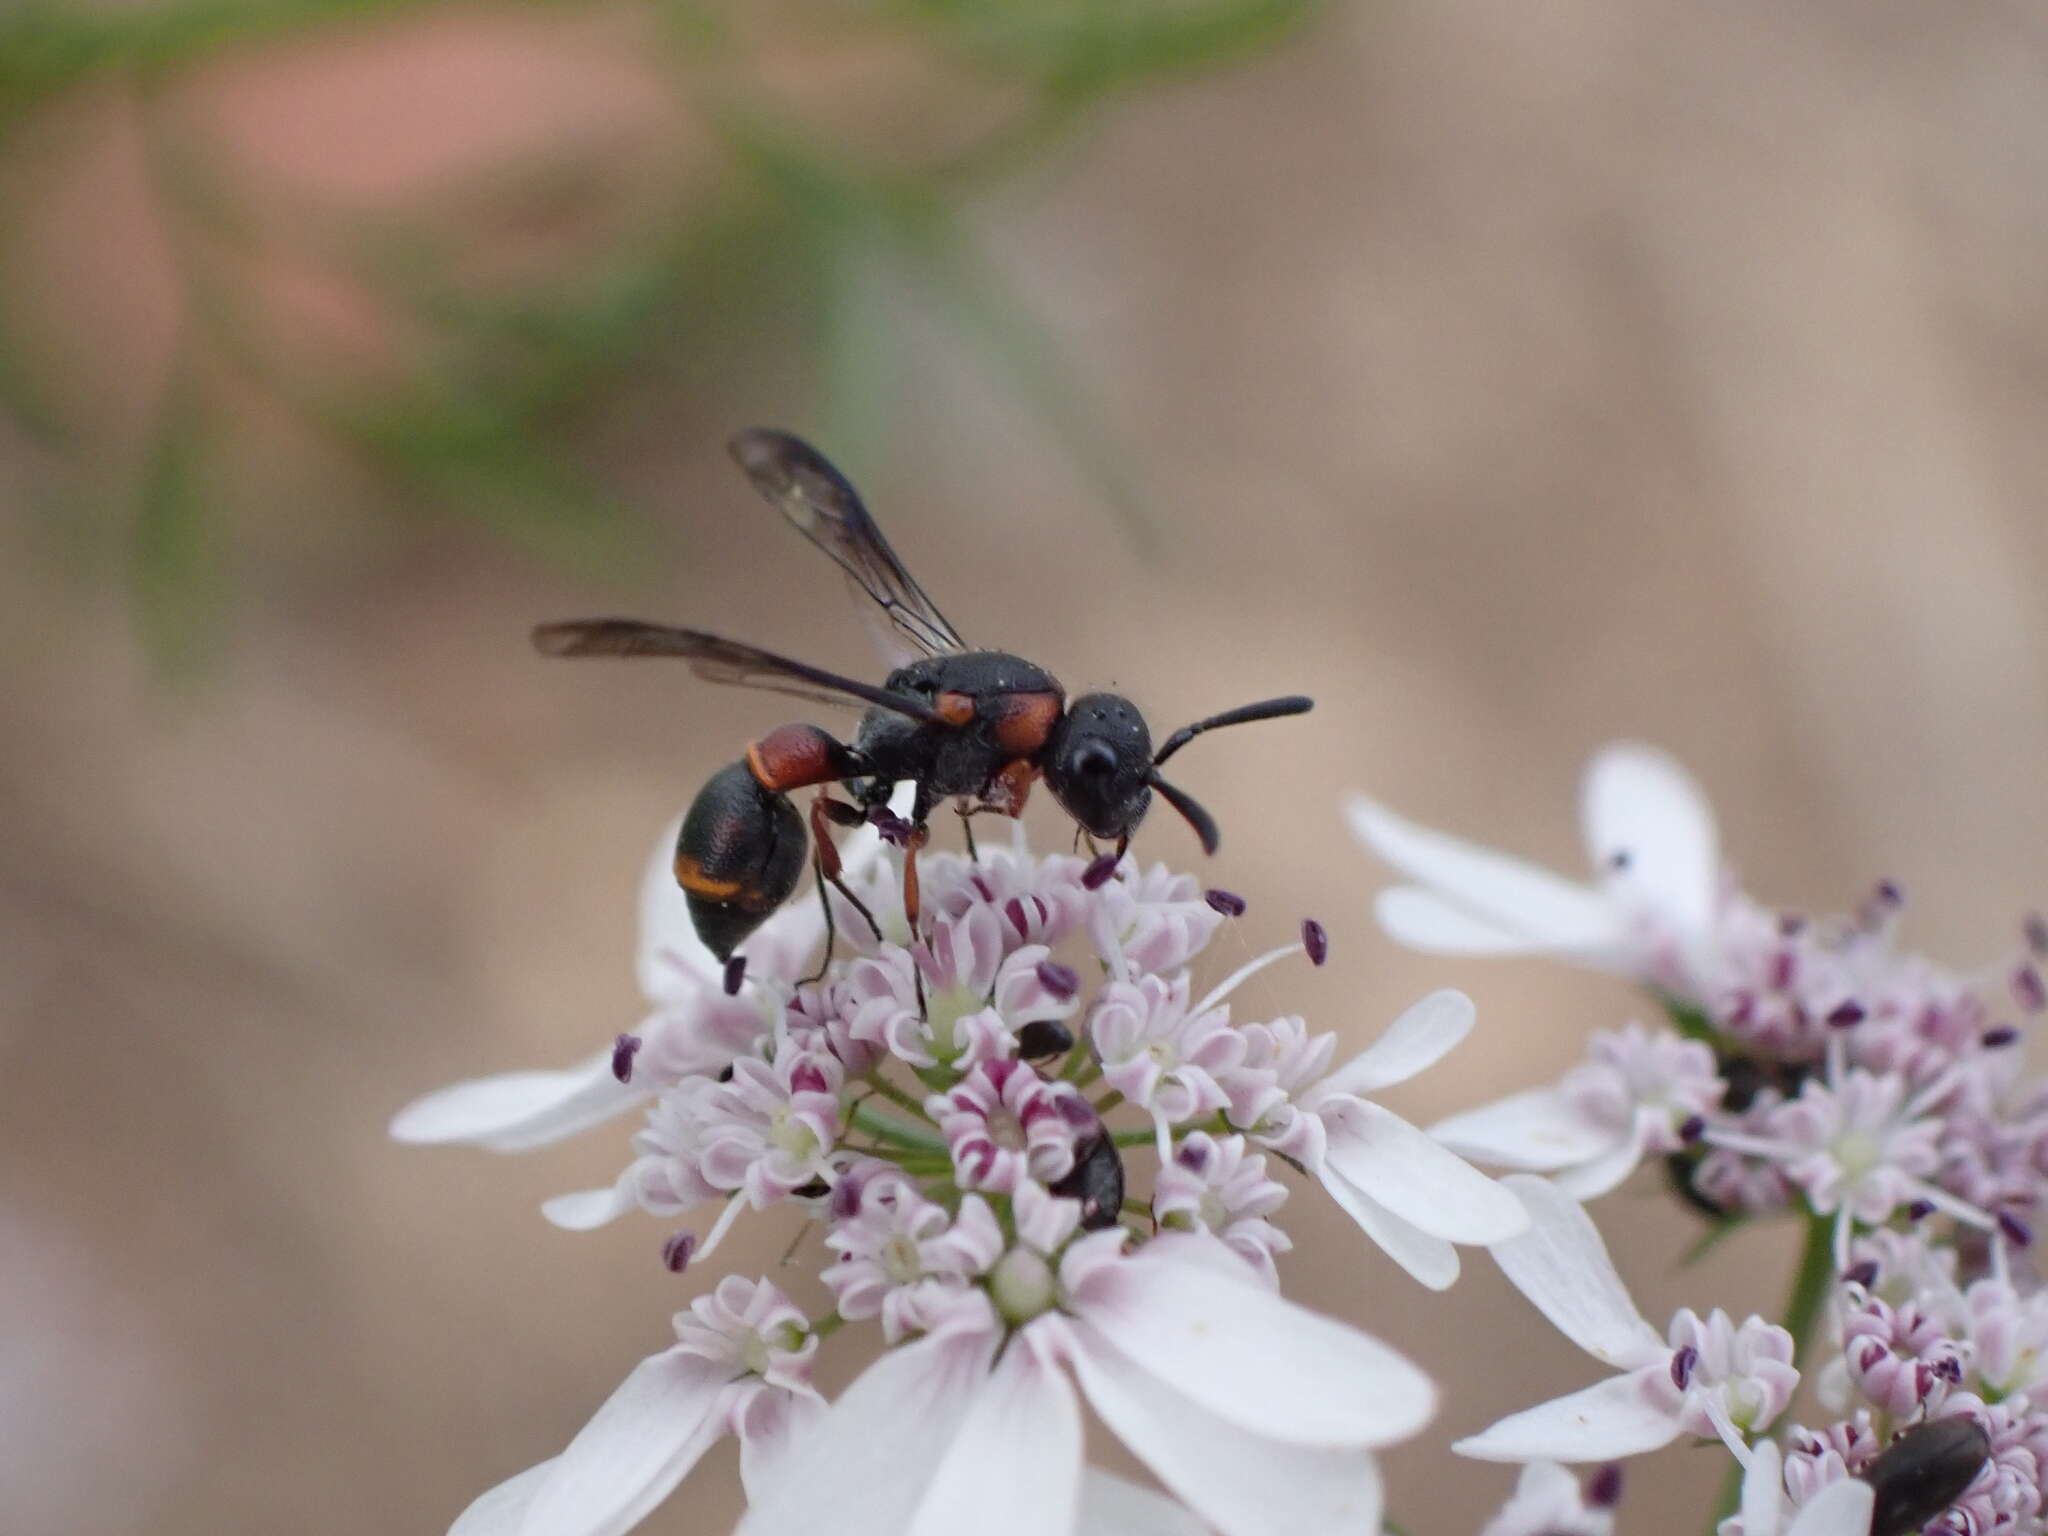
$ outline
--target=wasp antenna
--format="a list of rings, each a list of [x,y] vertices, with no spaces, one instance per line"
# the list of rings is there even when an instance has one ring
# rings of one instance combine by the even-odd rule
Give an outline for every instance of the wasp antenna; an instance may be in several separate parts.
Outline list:
[[[1153,788],[1186,820],[1201,842],[1205,854],[1214,856],[1220,844],[1220,832],[1213,818],[1202,805],[1186,793],[1162,778],[1155,771],[1148,774],[1146,782]]]
[[[1153,761],[1155,767],[1162,765],[1182,747],[1197,736],[1216,728],[1306,713],[1312,709],[1313,701],[1306,696],[1294,695],[1266,700],[1237,707],[1184,726],[1171,734],[1155,754]]]
[[[535,649],[543,655],[558,657],[599,654],[621,654],[632,621],[601,619],[544,623],[534,627],[530,635]]]

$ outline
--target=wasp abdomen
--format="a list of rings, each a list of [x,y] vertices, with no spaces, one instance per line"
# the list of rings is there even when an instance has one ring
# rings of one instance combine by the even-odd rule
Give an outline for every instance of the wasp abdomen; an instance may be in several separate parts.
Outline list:
[[[697,795],[685,817],[678,840],[674,867],[699,937],[722,962],[794,891],[803,869],[808,844],[801,817],[785,795],[762,786],[745,760],[716,773]]]

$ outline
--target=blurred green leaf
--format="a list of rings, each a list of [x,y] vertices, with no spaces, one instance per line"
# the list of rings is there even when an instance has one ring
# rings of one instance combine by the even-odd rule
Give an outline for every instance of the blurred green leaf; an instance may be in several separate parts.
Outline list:
[[[893,8],[898,14],[943,27],[962,50],[991,68],[1032,79],[1054,96],[1084,98],[1233,60],[1270,45],[1305,20],[1321,0],[899,0]]]
[[[828,38],[907,35],[1029,91],[1009,121],[945,163],[906,174],[861,161],[838,139],[767,116],[749,81],[744,0],[639,0],[661,24],[660,63],[693,113],[723,135],[733,173],[715,186],[680,185],[634,229],[604,230],[593,251],[552,276],[479,279],[473,257],[498,233],[581,228],[608,206],[609,145],[567,145],[392,212],[338,207],[239,165],[177,105],[183,70],[221,49],[436,9],[590,8],[592,0],[299,0],[0,0],[0,125],[102,76],[136,87],[147,163],[170,236],[187,328],[179,367],[163,396],[129,522],[139,627],[170,665],[186,666],[210,644],[209,606],[226,599],[230,522],[209,496],[208,456],[232,451],[232,420],[210,420],[193,359],[202,358],[388,469],[405,512],[438,510],[476,523],[534,553],[603,575],[635,568],[654,522],[620,502],[593,459],[590,431],[632,385],[721,390],[736,359],[807,345],[815,367],[818,424],[852,462],[879,458],[899,390],[899,344],[885,299],[909,286],[937,308],[1043,422],[1142,548],[1153,533],[1136,477],[1056,341],[969,233],[965,199],[1023,157],[1067,137],[1088,109],[1121,89],[1234,59],[1275,40],[1316,10],[1316,0],[871,0],[792,5],[781,15]],[[340,373],[275,321],[249,268],[283,259],[364,291],[389,313],[409,355],[392,369]],[[37,361],[0,342],[0,407],[46,436],[89,486],[92,445],[69,443],[39,384]]]
[[[159,397],[154,434],[143,470],[132,528],[132,573],[136,619],[149,653],[172,675],[191,675],[210,654],[224,623],[228,583],[224,543],[206,473],[208,438],[206,407],[190,353],[182,348]]]

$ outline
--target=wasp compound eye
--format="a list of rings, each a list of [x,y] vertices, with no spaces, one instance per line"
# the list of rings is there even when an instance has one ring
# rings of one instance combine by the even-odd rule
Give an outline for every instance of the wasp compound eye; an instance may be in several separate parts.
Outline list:
[[[1958,1416],[1934,1421],[1899,1435],[1861,1474],[1875,1492],[1870,1536],[1907,1536],[1950,1507],[1969,1487],[1991,1454],[1988,1433],[1970,1417]]]

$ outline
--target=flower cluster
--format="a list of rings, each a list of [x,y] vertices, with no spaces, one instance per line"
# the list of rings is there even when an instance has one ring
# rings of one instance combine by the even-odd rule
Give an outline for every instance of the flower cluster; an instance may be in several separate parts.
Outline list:
[[[2048,1003],[2039,963],[2048,950],[2048,929],[2030,920],[2024,946],[1976,974],[1962,975],[1902,949],[1895,940],[1903,895],[1886,881],[1854,917],[1817,919],[1766,910],[1720,869],[1711,815],[1681,772],[1656,754],[1623,747],[1598,758],[1587,778],[1585,818],[1600,880],[1584,888],[1412,826],[1369,802],[1353,806],[1356,830],[1418,885],[1383,892],[1380,915],[1394,935],[1431,950],[1551,953],[1631,974],[1655,990],[1669,1022],[1593,1035],[1586,1061],[1557,1082],[1433,1126],[1440,1140],[1485,1163],[1550,1174],[1583,1199],[1616,1187],[1646,1157],[1663,1158],[1688,1199],[1720,1214],[1755,1215],[1793,1206],[1832,1219],[1838,1268],[1855,1232],[1938,1215],[2024,1248],[2048,1199],[2048,1084],[2020,1072],[2020,1023]]]
[[[1723,1536],[2041,1535],[2048,1527],[2048,1298],[2028,1259],[2039,1214],[2048,1203],[2048,1083],[2024,1073],[2020,1025],[2047,1005],[2048,926],[2030,918],[2020,946],[1976,973],[1956,973],[1898,945],[1901,891],[1886,881],[1853,916],[1817,919],[1772,910],[1745,893],[1721,866],[1712,814],[1683,772],[1656,752],[1620,746],[1597,757],[1587,776],[1582,812],[1596,878],[1583,885],[1411,824],[1371,801],[1352,804],[1353,829],[1411,882],[1380,893],[1379,917],[1394,937],[1434,953],[1545,954],[1633,977],[1650,990],[1666,1022],[1599,1033],[1562,1079],[1431,1126],[1444,1145],[1501,1168],[1532,1215],[1532,1228],[1493,1249],[1509,1279],[1568,1337],[1619,1374],[1581,1392],[1515,1415],[1457,1445],[1462,1453],[1537,1467],[1496,1525],[1518,1531],[1517,1509],[1554,1509],[1555,1528],[1600,1527],[1607,1511],[1550,1464],[1636,1455],[1685,1435],[1721,1441],[1743,1467],[1741,1506],[1722,1523]],[[1662,1335],[1636,1312],[1579,1202],[1614,1189],[1652,1158],[1680,1197],[1725,1225],[1788,1211],[1804,1217],[1808,1247],[1783,1325],[1680,1311]],[[1783,1422],[1803,1369],[1828,1422],[1813,1428]]]
[[[400,1139],[524,1149],[640,1108],[631,1161],[612,1184],[548,1201],[550,1220],[580,1230],[643,1211],[671,1225],[659,1253],[673,1271],[695,1271],[746,1214],[782,1208],[818,1230],[830,1310],[807,1317],[772,1283],[727,1277],[677,1322],[678,1344],[641,1365],[562,1455],[485,1494],[456,1524],[460,1533],[624,1531],[667,1495],[722,1432],[740,1437],[749,1535],[982,1531],[1037,1536],[1104,1519],[1179,1530],[1195,1515],[1231,1536],[1380,1526],[1375,1449],[1413,1434],[1434,1411],[1430,1380],[1383,1344],[1280,1298],[1288,1172],[1326,1189],[1372,1239],[1428,1286],[1457,1276],[1457,1244],[1498,1244],[1529,1225],[1517,1197],[1374,1098],[1442,1058],[1472,1027],[1471,1005],[1456,992],[1425,997],[1349,1061],[1299,1017],[1235,1018],[1231,999],[1245,977],[1291,956],[1327,957],[1320,926],[1204,985],[1197,962],[1243,900],[1123,858],[1034,857],[1021,846],[921,858],[922,925],[904,924],[899,856],[863,831],[845,849],[846,880],[883,931],[834,894],[838,954],[820,963],[825,911],[794,901],[748,942],[744,966],[717,964],[697,941],[667,869],[673,829],[658,847],[643,890],[640,974],[653,1008],[642,1024],[572,1070],[472,1080],[418,1101],[393,1123]],[[873,1321],[885,1352],[829,1410],[811,1383],[812,1357],[842,1326]],[[1082,1398],[1184,1507],[1081,1465]]]

